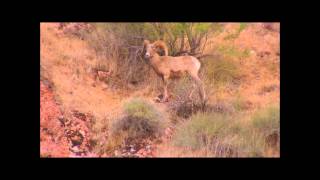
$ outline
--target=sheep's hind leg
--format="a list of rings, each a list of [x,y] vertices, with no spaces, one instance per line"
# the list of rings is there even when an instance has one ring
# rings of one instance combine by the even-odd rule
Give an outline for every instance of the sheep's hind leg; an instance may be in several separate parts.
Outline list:
[[[196,86],[196,84],[194,83],[192,83],[192,89],[188,97],[190,101],[191,99],[192,101],[192,97],[194,90],[195,92]]]
[[[206,104],[207,100],[204,88],[203,83],[200,78],[199,78],[197,74],[191,74],[192,77],[196,83],[198,87],[199,93],[199,95],[201,99],[202,107],[204,108]]]

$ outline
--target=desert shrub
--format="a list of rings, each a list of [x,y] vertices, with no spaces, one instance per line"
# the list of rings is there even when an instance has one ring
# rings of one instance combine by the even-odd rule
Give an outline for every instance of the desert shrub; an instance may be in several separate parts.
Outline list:
[[[195,114],[199,112],[208,113],[217,113],[227,115],[232,115],[235,111],[233,106],[232,105],[232,104],[225,102],[207,103],[203,105],[201,102],[197,102],[190,100],[185,100],[187,101],[177,102],[173,102],[169,105],[173,104],[176,106],[169,106],[178,117],[184,118],[186,119]]]
[[[233,140],[233,145],[237,147],[238,152],[239,156],[246,157],[264,157],[266,154],[266,150],[270,147],[278,151],[279,143],[279,135],[280,131],[279,126],[279,113],[280,113],[278,105],[273,105],[258,111],[252,116],[249,124],[243,124],[241,131],[237,135],[234,141]]]
[[[190,89],[192,86],[193,81],[192,81],[191,77],[190,77],[186,75],[181,78],[177,80],[175,80],[176,82],[170,84],[172,87],[173,85],[173,94],[177,95],[178,96],[183,96],[188,93]]]
[[[266,155],[266,151],[268,147],[274,148],[277,152],[278,151],[280,131],[279,114],[280,113],[278,105],[272,105],[256,112],[251,118],[250,124],[243,124],[241,129],[232,143],[237,148],[239,156],[250,157],[262,157]]]
[[[175,114],[180,117],[184,118],[188,118],[193,114],[197,113],[199,111],[204,111],[209,108],[205,106],[203,106],[202,101],[200,97],[199,88],[194,81],[190,76],[185,76],[178,80],[175,80],[175,82],[170,83],[169,87],[169,91],[172,96],[172,97],[168,103],[168,106],[174,115]],[[191,97],[189,97],[192,90],[193,90],[193,93]],[[206,94],[208,94],[206,88],[204,85]]]
[[[223,29],[222,24],[216,23],[145,23],[145,30],[149,31],[145,35],[151,40],[163,39],[167,44],[169,49],[169,55],[176,56],[186,53],[192,55],[201,54],[206,45],[207,40],[209,35],[216,35],[220,33]]]
[[[175,103],[179,103],[177,102],[183,103],[190,100],[189,97],[190,94],[193,88],[194,88],[193,85],[195,83],[189,75],[185,75],[187,76],[184,76],[179,79],[171,80],[171,82],[169,85],[170,93],[173,97]],[[199,87],[195,86],[195,89],[191,97],[194,102],[198,102],[200,99],[199,95],[198,88]]]
[[[194,103],[190,101],[184,101],[180,103],[175,107],[176,115],[179,117],[185,118],[189,118],[191,115],[197,111],[196,107]]]
[[[161,126],[159,121],[152,121],[152,120],[140,117],[132,116],[126,116],[113,125],[113,134],[116,136],[123,136],[124,143],[137,143],[143,139],[150,138],[150,139],[158,137],[161,133]]]
[[[278,113],[279,109],[272,107],[256,114],[252,117],[253,121],[249,123],[237,120],[241,117],[239,114],[233,115],[213,112],[199,113],[192,115],[190,119],[178,125],[177,130],[173,137],[172,144],[175,146],[193,150],[198,150],[206,152],[205,156],[226,157],[262,157],[266,155],[266,150],[271,141],[276,141],[274,142],[272,147],[279,147],[274,144],[279,142],[279,140],[273,140],[279,137],[274,134],[275,131],[279,133],[279,126],[276,119],[279,117]]]
[[[188,100],[180,102],[175,102],[175,107],[172,108],[172,111],[173,109],[175,115],[181,118],[187,119],[188,118],[194,114],[195,114],[199,112],[206,112],[211,110],[211,106],[207,105],[208,104],[204,105],[202,103],[198,103],[191,100]]]
[[[189,118],[193,114],[195,114],[200,111],[203,112],[208,112],[208,113],[212,112],[228,114],[232,114],[234,112],[234,108],[231,103],[218,101],[220,102],[211,103],[207,102],[204,106],[202,103],[199,93],[199,88],[195,83],[193,87],[193,81],[191,77],[186,76],[171,84],[173,89],[169,86],[170,92],[173,96],[171,100],[169,101],[168,106],[171,111],[175,114],[180,117],[185,118]],[[215,91],[217,87],[209,81],[215,81],[207,78],[214,78],[214,77],[201,74],[201,78],[204,82],[204,86],[207,96],[210,96],[210,93]],[[195,89],[190,99],[189,96],[193,88]],[[210,74],[212,69],[208,68],[208,74]],[[218,84],[222,84],[219,79]]]
[[[189,121],[179,127],[178,128],[176,133],[173,138],[173,144],[180,147],[189,148],[193,150],[197,150],[201,149],[206,148],[213,150],[215,144],[216,144],[227,136],[226,131],[229,125],[228,125],[231,121],[231,119],[221,114],[212,113],[210,114],[198,113],[192,116]]]
[[[163,132],[165,126],[165,122],[162,115],[160,113],[156,108],[146,101],[137,98],[127,102],[124,106],[124,112],[125,116],[117,120],[112,124],[111,129],[111,135],[109,144],[107,146],[110,150],[119,147],[123,147],[130,144],[134,144],[139,143],[145,139],[151,139],[158,138]]]
[[[161,119],[161,115],[153,105],[142,99],[138,98],[134,98],[124,105],[124,112],[129,116],[149,119],[153,121],[153,120],[157,120]]]
[[[91,32],[86,34],[84,40],[88,42],[89,46],[94,49],[96,53],[100,58],[99,60],[104,62],[97,62],[98,68],[100,63],[106,66],[104,69],[113,72],[112,76],[116,77],[113,82],[117,83],[118,86],[126,87],[130,83],[145,82],[148,76],[144,75],[149,73],[148,68],[149,68],[141,57],[142,48],[143,32],[143,23],[91,23],[95,30]]]

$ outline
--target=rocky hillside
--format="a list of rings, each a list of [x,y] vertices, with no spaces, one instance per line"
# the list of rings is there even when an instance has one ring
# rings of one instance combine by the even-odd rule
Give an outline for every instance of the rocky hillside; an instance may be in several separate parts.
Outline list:
[[[204,109],[199,107],[196,101],[189,101],[184,98],[190,87],[187,78],[171,83],[169,90],[171,94],[170,102],[164,103],[159,103],[154,100],[157,95],[161,93],[162,86],[161,81],[147,64],[139,61],[137,67],[149,77],[143,82],[135,79],[129,82],[114,70],[119,67],[118,59],[97,52],[97,47],[87,38],[98,30],[94,24],[82,23],[41,23],[40,69],[41,73],[40,86],[40,157],[251,157],[260,156],[264,157],[279,156],[280,131],[279,126],[280,66],[280,27],[278,23],[222,23],[222,29],[209,37],[204,53],[213,55],[200,60],[202,64],[201,77],[205,83],[209,99],[208,103]],[[214,129],[221,124],[222,130]]]

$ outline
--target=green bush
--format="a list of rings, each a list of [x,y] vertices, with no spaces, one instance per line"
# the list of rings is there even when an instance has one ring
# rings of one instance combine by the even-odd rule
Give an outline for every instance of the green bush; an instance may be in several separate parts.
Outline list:
[[[112,124],[111,129],[111,134],[110,139],[108,143],[108,149],[113,149],[126,146],[130,144],[134,144],[142,142],[145,139],[152,139],[157,138],[161,136],[164,130],[165,124],[163,117],[157,109],[149,103],[141,99],[135,98],[137,99],[133,99],[124,105],[124,110],[125,116],[117,120]]]
[[[153,105],[146,101],[142,99],[138,98],[135,98],[131,100],[124,105],[124,111],[128,117],[129,116],[135,117],[148,119],[152,121],[159,121],[157,120],[161,119],[161,115],[158,111]]]

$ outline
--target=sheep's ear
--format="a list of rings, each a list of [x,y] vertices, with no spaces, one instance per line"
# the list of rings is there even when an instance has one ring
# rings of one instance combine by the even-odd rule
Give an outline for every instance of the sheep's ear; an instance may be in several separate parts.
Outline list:
[[[144,46],[144,47],[149,44],[150,44],[150,41],[148,40],[144,40],[143,44]]]

